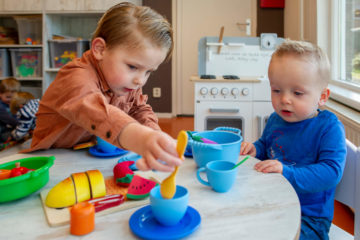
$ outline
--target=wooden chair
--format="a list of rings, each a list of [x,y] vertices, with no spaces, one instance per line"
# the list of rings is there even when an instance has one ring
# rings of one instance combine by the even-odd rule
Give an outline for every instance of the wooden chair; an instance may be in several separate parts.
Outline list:
[[[335,197],[336,200],[354,209],[355,210],[354,229],[354,237],[350,234],[333,224],[331,226],[329,236],[331,240],[335,240],[337,239],[342,240],[351,239],[360,240],[360,149],[350,142],[351,141],[346,140],[347,150],[346,163],[342,179],[336,188]]]

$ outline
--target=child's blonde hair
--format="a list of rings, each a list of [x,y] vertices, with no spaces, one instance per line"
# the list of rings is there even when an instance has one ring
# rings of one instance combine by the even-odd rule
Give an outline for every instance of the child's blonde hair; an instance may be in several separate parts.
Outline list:
[[[17,92],[12,99],[10,103],[10,111],[14,114],[16,114],[18,110],[30,100],[35,98],[31,93],[27,92]]]
[[[12,78],[7,78],[2,80],[0,83],[0,94],[8,92],[18,92],[20,89],[20,83],[17,79],[10,77]]]
[[[125,44],[130,47],[139,47],[144,39],[145,38],[149,40],[153,44],[158,47],[168,49],[167,56],[167,60],[171,57],[173,46],[173,32],[170,23],[162,16],[151,8],[144,6],[137,6],[131,3],[126,2],[115,5],[108,10],[106,12],[99,21],[96,29],[93,35],[92,40],[99,37],[104,39],[107,47],[111,48],[115,46]]]
[[[319,47],[309,42],[297,41],[286,39],[283,43],[279,45],[274,53],[273,52],[272,58],[276,57],[276,56],[280,57],[284,55],[293,55],[298,56],[306,61],[308,61],[316,65],[318,69],[318,74],[323,85],[326,86],[328,85],[330,78],[330,65],[329,60],[325,52]]]

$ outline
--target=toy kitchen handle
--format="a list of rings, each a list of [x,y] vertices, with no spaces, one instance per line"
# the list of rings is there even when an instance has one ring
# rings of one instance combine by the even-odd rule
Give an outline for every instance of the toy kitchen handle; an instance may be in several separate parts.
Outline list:
[[[269,116],[257,116],[258,127],[257,131],[258,129],[258,138],[260,138],[262,134],[263,130],[264,132],[265,127],[268,117]]]
[[[208,110],[212,113],[238,113],[239,111],[239,109],[235,108],[211,108]]]
[[[198,169],[197,172],[197,178],[199,182],[207,186],[211,186],[210,183],[202,179],[200,175],[200,172],[205,172],[206,170],[206,168],[204,167],[202,167]]]
[[[216,150],[221,150],[223,149],[221,145],[219,144],[213,144],[205,143],[197,141],[195,141],[190,138],[188,138],[188,144],[193,147],[204,148],[205,148],[205,150],[213,149]]]
[[[219,126],[221,127],[217,127],[214,129],[212,130],[219,131],[226,131],[234,133],[240,136],[241,136],[241,130],[237,128],[231,127]]]

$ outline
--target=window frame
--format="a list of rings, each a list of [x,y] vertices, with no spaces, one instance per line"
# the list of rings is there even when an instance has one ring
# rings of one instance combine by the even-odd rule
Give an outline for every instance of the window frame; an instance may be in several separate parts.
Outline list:
[[[345,29],[344,22],[340,20],[342,16],[345,16],[346,12],[345,4],[346,0],[333,0],[329,1],[320,1],[322,4],[318,5],[318,10],[323,7],[325,7],[324,4],[330,4],[329,8],[329,15],[331,18],[329,29],[329,33],[330,39],[326,45],[329,47],[328,52],[330,57],[331,65],[331,74],[332,78],[330,81],[329,87],[331,92],[330,98],[357,110],[360,111],[360,85],[358,85],[342,80],[346,78],[345,66],[344,62],[345,56],[345,51],[341,50],[345,48]],[[318,23],[318,30],[320,30],[320,26]]]

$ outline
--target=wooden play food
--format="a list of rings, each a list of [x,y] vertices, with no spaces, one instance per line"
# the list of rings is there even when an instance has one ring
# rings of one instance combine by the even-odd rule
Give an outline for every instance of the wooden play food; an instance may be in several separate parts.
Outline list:
[[[137,200],[145,198],[149,196],[151,190],[157,185],[158,185],[155,181],[149,180],[137,175],[133,176],[132,180],[129,186],[127,194],[126,193],[127,198]]]
[[[104,179],[100,171],[98,170],[90,170],[85,172],[71,174],[71,176],[60,182],[51,189],[48,194],[46,198],[45,203],[48,207],[57,208],[69,207],[77,203],[82,202],[88,200],[92,198],[101,197],[106,195],[106,191]]]
[[[162,197],[165,198],[170,199],[174,196],[176,189],[175,178],[178,170],[178,166],[176,166],[174,171],[165,179],[162,182],[160,186],[160,192]],[[176,149],[180,159],[182,159],[187,145],[187,140],[188,134],[184,131],[180,131],[177,138],[177,144]]]
[[[93,204],[86,202],[76,203],[71,209],[70,212],[70,233],[74,235],[84,235],[89,233],[93,231],[95,226],[95,208]]]

